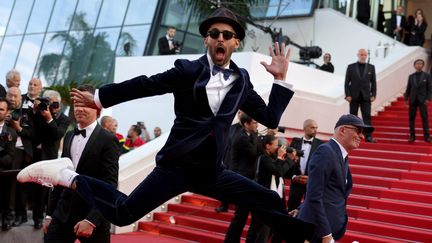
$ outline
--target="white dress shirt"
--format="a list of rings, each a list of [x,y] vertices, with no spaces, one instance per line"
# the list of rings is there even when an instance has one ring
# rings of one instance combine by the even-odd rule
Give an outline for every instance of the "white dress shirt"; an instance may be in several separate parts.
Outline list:
[[[84,137],[80,134],[73,137],[71,145],[71,155],[73,164],[75,168],[76,169],[83,151],[89,139],[89,138],[97,125],[97,121],[94,121],[93,123],[88,126],[84,128],[80,128],[78,124],[78,129],[82,130],[82,129],[86,130],[86,137]]]
[[[301,157],[300,158],[300,168],[302,175],[304,175],[306,170],[307,162],[310,154],[311,148],[311,144],[303,142],[306,140],[307,141],[313,142],[313,138],[307,140],[303,137],[302,141],[302,145],[301,149],[304,153],[305,154]]]

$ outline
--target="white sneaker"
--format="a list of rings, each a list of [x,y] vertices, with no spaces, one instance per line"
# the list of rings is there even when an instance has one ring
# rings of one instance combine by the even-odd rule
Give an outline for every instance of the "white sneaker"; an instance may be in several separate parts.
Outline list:
[[[68,158],[58,158],[60,159],[47,160],[34,163],[26,167],[19,172],[17,176],[17,180],[22,183],[29,182],[36,183],[48,187],[52,187],[58,185],[65,185],[64,180],[71,180],[66,178],[62,178],[61,173],[64,169],[68,169],[74,171],[74,167],[72,161]]]

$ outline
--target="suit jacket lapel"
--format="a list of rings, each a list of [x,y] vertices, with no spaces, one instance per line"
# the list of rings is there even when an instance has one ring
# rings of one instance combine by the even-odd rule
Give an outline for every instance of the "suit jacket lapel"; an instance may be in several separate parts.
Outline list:
[[[72,143],[74,136],[73,132],[71,130],[70,133],[69,131],[65,137],[64,142],[64,152],[62,156],[65,157],[71,158],[72,160],[71,153],[71,149]]]
[[[213,113],[210,108],[206,90],[206,86],[208,83],[210,79],[210,69],[206,54],[199,59],[203,67],[201,72],[194,84],[193,90],[193,94],[196,105],[197,104],[200,111],[207,115],[213,115]]]
[[[245,88],[245,79],[243,75],[241,73],[238,67],[231,61],[231,63],[230,68],[234,70],[234,73],[238,74],[240,76],[234,81],[233,86],[226,95],[217,114],[219,116],[232,115],[232,113],[236,113]]]
[[[346,167],[344,158],[342,157],[342,153],[337,143],[331,139],[331,140],[328,141],[331,142],[331,145],[335,151],[336,152],[339,166],[338,165],[342,180],[341,182],[343,186],[341,187],[344,189],[344,193],[345,193],[347,188],[346,185],[347,176],[345,172],[345,169]]]

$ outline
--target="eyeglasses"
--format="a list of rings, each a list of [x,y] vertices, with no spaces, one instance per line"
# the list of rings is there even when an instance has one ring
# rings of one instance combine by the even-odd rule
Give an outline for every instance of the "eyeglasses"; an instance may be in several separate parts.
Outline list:
[[[218,39],[220,35],[221,32],[223,36],[223,37],[225,40],[229,40],[236,36],[236,34],[232,32],[227,30],[221,31],[215,28],[209,31],[208,30],[207,36],[209,36],[213,39]]]
[[[360,127],[356,127],[344,126],[344,128],[346,128],[350,129],[355,130],[358,135],[363,134],[364,136],[364,129]]]

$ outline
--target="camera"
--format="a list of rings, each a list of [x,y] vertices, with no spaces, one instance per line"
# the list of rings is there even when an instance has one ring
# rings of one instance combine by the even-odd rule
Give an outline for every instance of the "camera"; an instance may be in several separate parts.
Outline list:
[[[41,97],[43,98],[38,98],[39,102],[40,102],[37,106],[37,111],[49,110],[48,109],[50,105],[50,101],[49,98]]]
[[[290,147],[286,147],[286,152],[289,153],[293,153],[294,151],[296,152],[296,156],[301,157],[303,157],[304,153],[304,151],[295,149],[295,148]]]
[[[179,53],[180,51],[180,47],[182,46],[182,42],[177,41],[173,41],[174,48],[176,53]]]
[[[17,121],[20,119],[21,115],[21,111],[20,109],[16,109],[12,111],[11,116],[12,120]]]

